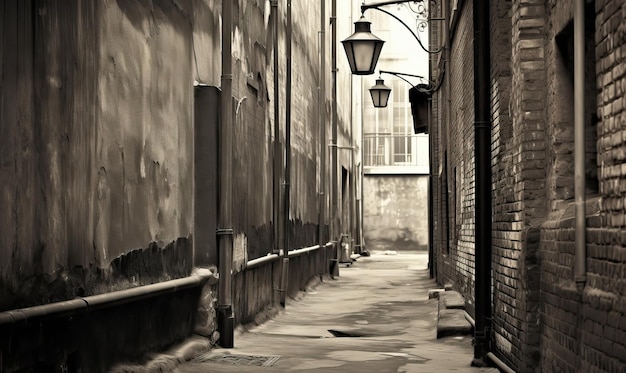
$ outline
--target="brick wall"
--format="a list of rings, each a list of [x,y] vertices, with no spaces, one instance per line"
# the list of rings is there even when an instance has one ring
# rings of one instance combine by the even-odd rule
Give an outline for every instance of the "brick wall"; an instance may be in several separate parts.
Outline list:
[[[588,115],[586,119],[588,142],[597,146],[597,159],[590,148],[586,152],[587,182],[590,186],[587,191],[587,283],[582,291],[577,289],[573,280],[573,265],[575,258],[573,188],[573,169],[566,164],[573,164],[573,116],[570,110],[564,110],[574,101],[571,91],[572,79],[568,75],[568,56],[562,45],[572,18],[572,8],[559,3],[549,6],[550,27],[547,40],[548,82],[554,97],[549,103],[551,155],[560,167],[554,166],[549,175],[552,213],[550,219],[543,225],[541,247],[542,269],[541,278],[542,300],[542,369],[546,371],[622,371],[625,365],[626,317],[626,300],[624,288],[625,249],[624,223],[623,152],[623,92],[621,86],[624,80],[623,57],[626,5],[616,1],[598,1],[587,7],[586,47],[592,50],[587,51],[586,75],[595,77],[596,87],[586,85]],[[594,108],[598,115],[597,131],[594,127]],[[599,189],[594,190],[594,179],[597,174]],[[598,166],[594,167],[594,158]]]
[[[545,173],[545,146],[542,142],[545,124],[543,98],[546,94],[544,81],[545,69],[543,45],[544,6],[540,1],[522,1],[502,3],[496,14],[492,14],[492,32],[504,27],[501,18],[506,6],[510,6],[510,20],[512,26],[510,35],[511,71],[509,106],[512,128],[499,124],[501,115],[496,111],[507,96],[504,76],[492,83],[492,97],[502,91],[499,104],[492,107],[495,130],[494,136],[499,133],[501,152],[493,154],[495,171],[494,176],[494,252],[494,341],[496,353],[519,372],[532,371],[537,364],[539,351],[538,310],[539,289],[537,255],[540,219],[545,213],[541,206],[545,203],[544,183]]]
[[[448,106],[450,122],[443,125],[441,136],[447,139],[443,149],[441,186],[442,210],[448,213],[441,216],[445,220],[441,227],[443,244],[440,248],[441,259],[438,268],[438,282],[443,283],[451,283],[464,295],[468,305],[468,311],[473,314],[474,292],[474,140],[473,55],[473,11],[471,2],[465,0],[456,13],[457,21],[456,29],[451,32],[450,67],[448,72],[450,101]]]
[[[512,37],[511,20],[511,1],[497,1],[491,3],[490,15],[491,59],[492,152],[493,212],[492,266],[493,272],[493,326],[494,346],[499,357],[512,365],[520,351],[518,321],[519,315],[517,294],[519,286],[518,261],[521,245],[519,241],[511,240],[511,234],[519,232],[519,206],[515,197],[515,177],[513,164],[514,154],[518,148],[512,138],[512,124],[510,99],[511,93],[511,41]]]
[[[573,275],[575,257],[574,186],[573,46],[570,42],[573,8],[572,2],[549,0],[500,0],[491,2],[491,70],[493,209],[493,316],[492,351],[517,372],[544,371],[622,371],[626,365],[626,292],[625,287],[626,245],[624,202],[626,169],[624,165],[624,104],[623,93],[626,76],[622,54],[626,47],[626,6],[619,1],[596,1],[587,6],[585,86],[587,113],[586,117],[587,247],[587,282],[583,290],[577,290]],[[435,164],[435,223],[437,250],[437,281],[452,284],[466,296],[469,312],[473,314],[473,209],[473,118],[472,85],[462,81],[473,74],[471,1],[459,2],[451,50],[449,81],[435,97],[432,114],[437,116]]]
[[[441,65],[444,71],[444,82],[437,92],[432,97],[432,106],[431,111],[433,127],[429,129],[429,135],[431,142],[431,153],[432,159],[431,174],[433,178],[432,192],[433,204],[433,209],[432,213],[433,217],[433,254],[434,276],[441,283],[442,276],[439,273],[444,271],[443,264],[444,255],[447,251],[447,242],[445,239],[445,229],[446,223],[444,198],[444,179],[443,170],[444,148],[445,136],[443,136],[443,131],[445,127],[444,116],[444,108],[445,104],[449,71],[447,71],[449,64],[444,61]],[[441,22],[434,22],[430,25],[432,34],[429,40],[433,46],[446,44],[442,33],[443,25]],[[431,64],[431,76],[434,75],[432,71],[439,72],[440,68]],[[437,9],[440,15],[444,15],[441,2],[439,3]],[[440,57],[445,60],[445,56]]]
[[[432,269],[433,276],[436,278],[438,269],[436,264],[439,258],[442,245],[441,234],[441,218],[442,214],[440,192],[439,164],[441,164],[440,145],[440,141],[439,136],[442,116],[441,105],[444,91],[442,90],[443,84],[441,84],[438,89],[431,97],[431,110],[429,134],[431,163],[430,164],[430,185],[429,198],[432,198],[430,208],[431,220],[432,226],[430,230],[430,246],[429,250],[433,253],[429,265]],[[430,74],[431,80],[448,79],[445,76],[444,55],[443,51],[440,55],[430,55]],[[443,25],[441,21],[431,23],[429,30],[429,35],[430,49],[433,50],[444,46],[445,42],[443,36]],[[431,17],[443,18],[443,2],[431,3],[431,7],[430,11]]]

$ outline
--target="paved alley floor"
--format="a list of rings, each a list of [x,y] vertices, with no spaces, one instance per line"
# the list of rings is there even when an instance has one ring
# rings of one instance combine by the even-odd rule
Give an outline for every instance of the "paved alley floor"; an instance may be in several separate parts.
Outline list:
[[[327,280],[307,292],[301,299],[288,301],[286,308],[273,319],[248,331],[235,333],[235,349],[217,349],[175,368],[178,373],[191,372],[498,372],[493,368],[471,368],[472,354],[471,336],[454,336],[436,339],[437,299],[428,299],[428,290],[436,288],[435,282],[429,278],[427,267],[427,252],[373,252],[371,257],[362,257],[349,267],[341,267],[339,278]]]

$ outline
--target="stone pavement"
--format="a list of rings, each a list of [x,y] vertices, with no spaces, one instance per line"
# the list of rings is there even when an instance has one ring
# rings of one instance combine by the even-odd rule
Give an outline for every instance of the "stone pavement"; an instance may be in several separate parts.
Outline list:
[[[470,335],[453,335],[437,339],[438,299],[429,299],[429,290],[436,288],[436,283],[428,277],[426,252],[373,252],[370,257],[360,257],[352,266],[340,268],[340,276],[333,280],[327,280],[310,289],[298,300],[289,300],[286,309],[265,323],[246,331],[238,330],[235,335],[235,349],[216,348],[205,354],[201,354],[173,368],[175,372],[497,372],[496,368],[475,368],[470,366],[473,352]]]

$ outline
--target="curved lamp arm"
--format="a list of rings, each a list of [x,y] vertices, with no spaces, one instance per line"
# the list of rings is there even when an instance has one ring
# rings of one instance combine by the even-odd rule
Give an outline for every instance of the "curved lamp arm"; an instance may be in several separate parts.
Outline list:
[[[398,72],[382,70],[380,70],[379,73],[380,74],[386,73],[387,74],[393,75],[403,80],[413,87],[415,88],[417,87],[403,76],[406,76],[418,78],[424,80],[428,82],[430,87],[432,88],[428,90],[431,91],[435,84],[433,82],[426,78],[422,76],[413,74]]]
[[[374,9],[382,12],[392,17],[401,23],[411,34],[416,40],[420,46],[423,50],[430,54],[435,54],[439,53],[443,50],[443,46],[437,49],[432,51],[426,48],[423,44],[419,38],[411,28],[403,21],[399,17],[384,9],[380,8],[380,6],[398,4],[412,2],[422,2],[421,0],[417,1],[413,0],[393,0],[372,4],[362,4],[361,9],[362,14],[369,9]]]

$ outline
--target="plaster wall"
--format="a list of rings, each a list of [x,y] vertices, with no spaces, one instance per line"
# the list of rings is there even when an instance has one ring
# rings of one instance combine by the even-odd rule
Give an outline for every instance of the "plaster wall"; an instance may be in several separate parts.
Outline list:
[[[367,250],[426,250],[428,243],[428,176],[424,175],[366,175],[364,179],[364,236]]]
[[[60,3],[49,1],[3,1],[3,19],[7,21],[2,37],[4,41],[1,61],[3,72],[0,170],[1,210],[0,309],[7,309],[71,298],[188,274],[191,268],[193,178],[191,36],[186,10],[166,1],[148,4],[133,1]]]
[[[29,0],[1,0],[0,59],[1,68],[0,153],[0,311],[128,288],[189,275],[197,257],[206,265],[215,258],[193,252],[194,231],[210,228],[194,225],[194,203],[199,192],[194,186],[212,184],[194,181],[196,123],[205,123],[194,117],[194,85],[220,86],[222,2],[181,0],[121,0],[104,2]],[[269,253],[280,238],[274,235],[274,226],[281,223],[280,216],[273,216],[273,206],[282,203],[272,195],[273,158],[285,159],[286,62],[285,57],[286,0],[279,1],[278,13],[271,14],[268,0],[237,0],[233,10],[233,117],[234,135],[233,188],[235,269],[240,272],[246,261]],[[317,244],[319,181],[319,103],[330,117],[330,92],[321,104],[318,97],[320,5],[316,2],[292,2],[291,161],[291,195],[287,229],[290,249]],[[252,285],[236,295],[248,318],[271,303],[273,287],[260,288]],[[300,257],[291,276],[290,290],[301,286],[321,272],[319,258]],[[170,324],[160,336],[160,347],[188,334],[190,326]],[[340,144],[346,144],[350,105],[339,105]],[[338,72],[340,102],[349,102],[348,69]],[[273,90],[279,90],[280,135],[274,139]],[[272,17],[279,17],[278,44],[271,40]],[[202,155],[214,163],[219,155],[219,144]],[[340,163],[352,173],[349,152],[340,156]],[[279,48],[279,71],[273,71],[273,48]],[[206,113],[215,127],[217,105]],[[275,140],[281,144],[280,154],[272,154]],[[129,320],[141,314],[145,304],[129,315]],[[273,74],[279,74],[279,86],[273,86]],[[197,299],[192,296],[185,300],[187,308]],[[329,52],[330,43],[326,37],[323,43]],[[324,67],[329,70],[330,52]],[[116,336],[124,339],[123,327]],[[68,351],[59,346],[60,356]]]

